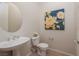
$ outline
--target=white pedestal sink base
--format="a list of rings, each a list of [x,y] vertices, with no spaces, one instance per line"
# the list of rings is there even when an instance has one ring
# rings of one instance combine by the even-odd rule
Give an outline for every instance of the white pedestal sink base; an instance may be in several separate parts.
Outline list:
[[[13,56],[21,56],[19,49],[15,49],[14,51],[13,49]]]
[[[12,55],[15,56],[24,56],[28,53],[30,52],[31,47],[31,43],[30,38],[26,37],[21,37],[19,38],[14,40],[8,41],[7,41],[0,43],[0,50],[5,51],[12,51]]]

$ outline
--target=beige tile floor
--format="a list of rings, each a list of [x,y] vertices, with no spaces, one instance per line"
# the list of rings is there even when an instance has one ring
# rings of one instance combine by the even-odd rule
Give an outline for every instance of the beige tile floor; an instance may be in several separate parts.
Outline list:
[[[60,53],[55,51],[47,50],[47,55],[45,56],[68,56],[68,55]],[[32,53],[31,56],[40,56],[38,54],[34,53]]]
[[[55,51],[47,50],[47,56],[68,56],[68,55],[61,53]]]
[[[61,53],[55,51],[49,50],[47,50],[47,52],[46,56],[68,56],[68,55]],[[0,56],[12,56],[12,51],[6,51],[8,52],[0,51]],[[32,52],[33,53],[29,56],[41,56],[37,54],[38,53]]]

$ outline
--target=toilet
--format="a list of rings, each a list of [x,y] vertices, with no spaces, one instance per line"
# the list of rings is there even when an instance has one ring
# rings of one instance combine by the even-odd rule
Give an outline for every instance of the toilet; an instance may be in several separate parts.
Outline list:
[[[36,53],[41,56],[46,56],[47,48],[48,48],[48,44],[46,43],[40,43],[40,36],[38,34],[34,34],[32,38],[32,45],[35,47],[37,48],[35,48],[37,52]]]

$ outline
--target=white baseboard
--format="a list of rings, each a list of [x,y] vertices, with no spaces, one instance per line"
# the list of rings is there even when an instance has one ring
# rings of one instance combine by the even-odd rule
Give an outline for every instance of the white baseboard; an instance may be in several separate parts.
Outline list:
[[[56,51],[56,52],[64,54],[69,56],[73,56],[75,55],[62,51],[56,49],[48,48],[49,50]]]
[[[53,51],[64,54],[68,56],[75,56],[75,55],[65,52],[60,50],[49,48],[48,49],[52,51]],[[25,56],[31,56],[32,52],[30,52]]]

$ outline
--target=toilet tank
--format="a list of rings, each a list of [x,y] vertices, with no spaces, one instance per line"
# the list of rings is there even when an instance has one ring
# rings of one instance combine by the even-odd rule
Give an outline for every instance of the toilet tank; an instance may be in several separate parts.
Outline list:
[[[40,37],[38,36],[36,37],[32,37],[32,43],[34,46],[38,45],[40,41]]]

